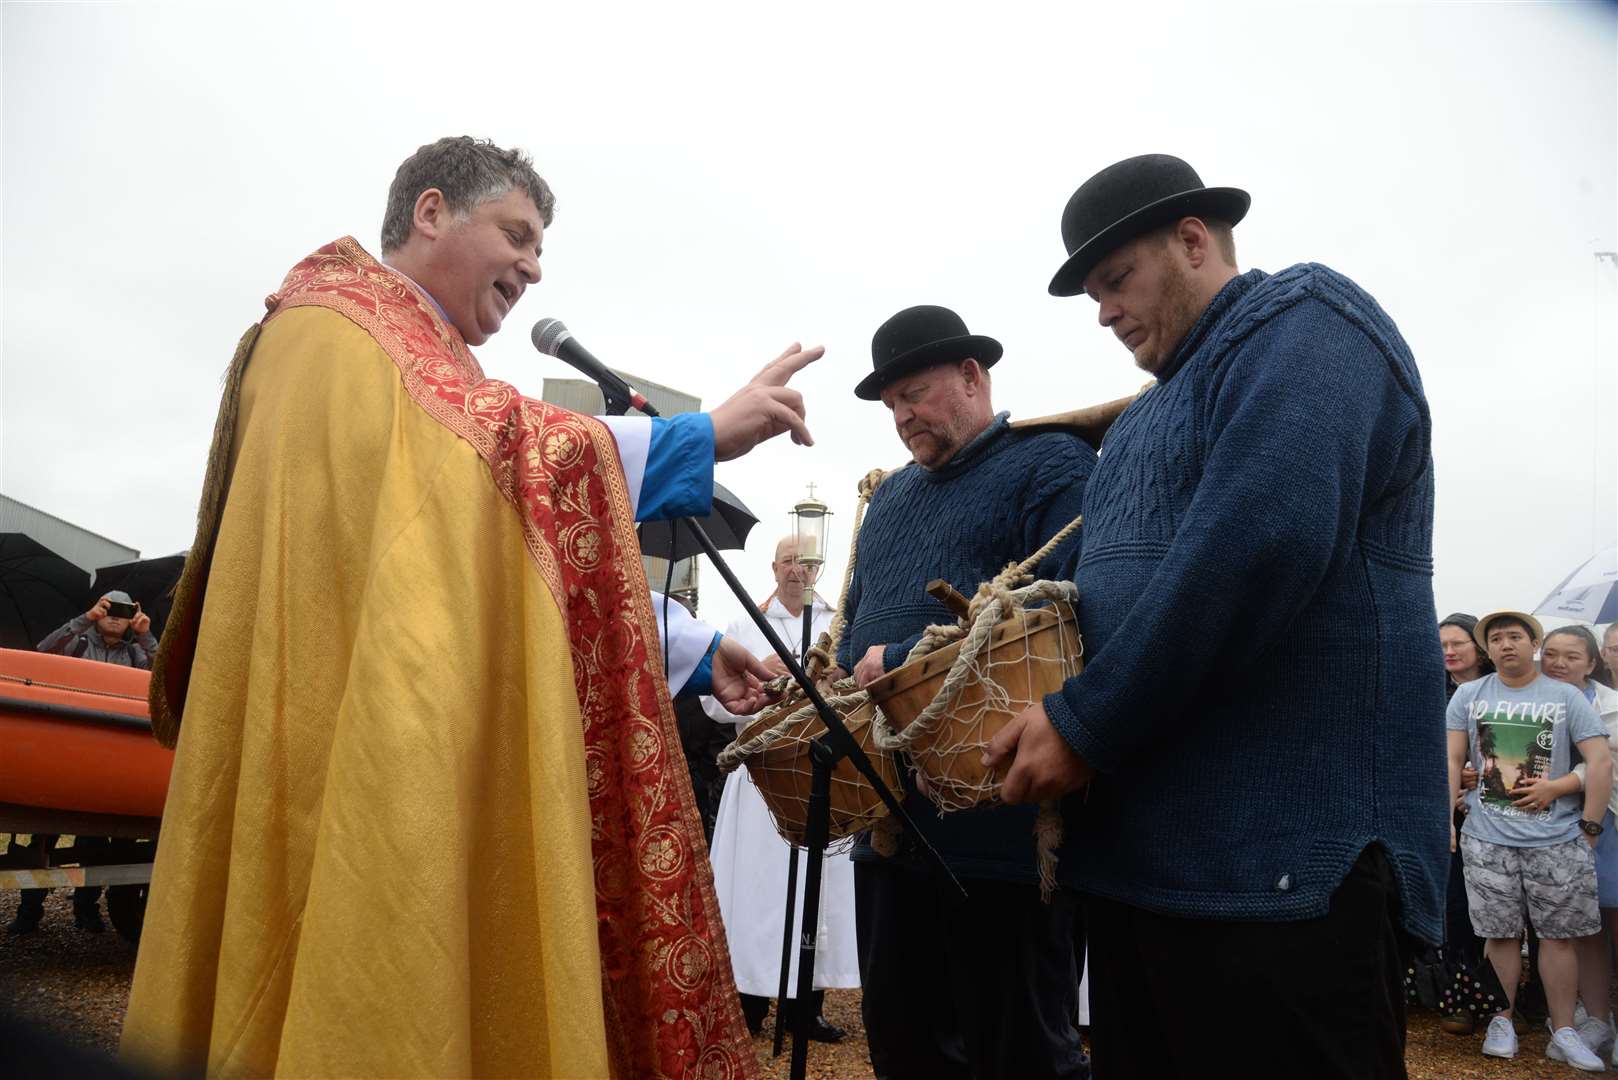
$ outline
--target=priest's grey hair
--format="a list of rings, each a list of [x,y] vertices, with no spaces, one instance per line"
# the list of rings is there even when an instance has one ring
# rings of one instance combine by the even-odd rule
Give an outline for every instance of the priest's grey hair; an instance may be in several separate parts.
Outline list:
[[[529,194],[547,227],[553,222],[556,198],[546,182],[537,174],[529,157],[519,149],[506,150],[485,139],[458,136],[443,138],[421,147],[400,165],[391,184],[382,229],[382,251],[385,255],[403,246],[410,236],[416,202],[422,192],[435,187],[443,193],[449,211],[462,217],[486,201],[500,198],[516,188]]]

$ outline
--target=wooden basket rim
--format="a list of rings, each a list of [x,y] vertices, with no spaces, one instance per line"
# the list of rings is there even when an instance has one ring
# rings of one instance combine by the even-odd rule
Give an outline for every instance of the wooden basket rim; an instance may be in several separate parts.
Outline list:
[[[787,713],[794,712],[809,704],[807,698],[799,697],[774,706],[757,715],[741,732],[736,741],[744,741],[752,738],[778,723],[783,717],[783,712]],[[872,700],[867,700],[843,717],[844,725],[848,726],[864,712],[874,709]],[[799,723],[815,725],[820,731],[826,729],[818,714],[812,714]]]
[[[963,642],[957,641],[891,671],[866,686],[871,699],[879,705],[929,679],[946,673],[953,664]],[[1023,610],[1024,619],[1002,619],[991,632],[987,648],[991,651],[1005,643],[1023,639],[1063,623],[1076,624],[1076,614],[1069,603],[1058,602],[1050,606]]]

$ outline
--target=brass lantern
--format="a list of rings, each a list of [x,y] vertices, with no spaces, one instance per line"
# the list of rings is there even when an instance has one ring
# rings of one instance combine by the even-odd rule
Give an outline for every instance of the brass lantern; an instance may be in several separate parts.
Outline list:
[[[832,513],[827,505],[814,496],[814,484],[810,483],[808,495],[794,506],[791,512],[793,520],[793,530],[797,540],[797,560],[807,569],[806,592],[811,592],[825,563],[829,540],[829,519]]]

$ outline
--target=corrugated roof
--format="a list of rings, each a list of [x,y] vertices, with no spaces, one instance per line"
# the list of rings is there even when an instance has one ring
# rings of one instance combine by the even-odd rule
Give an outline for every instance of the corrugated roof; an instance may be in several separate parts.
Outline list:
[[[139,550],[120,543],[48,512],[0,493],[0,532],[20,532],[39,542],[81,568],[91,572],[100,567],[139,559]]]

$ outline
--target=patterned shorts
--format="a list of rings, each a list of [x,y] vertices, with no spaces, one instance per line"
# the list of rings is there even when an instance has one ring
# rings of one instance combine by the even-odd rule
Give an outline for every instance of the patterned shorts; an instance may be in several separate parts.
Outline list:
[[[1593,849],[1582,837],[1546,847],[1513,847],[1486,842],[1462,833],[1459,839],[1470,918],[1475,933],[1484,938],[1511,939],[1521,935],[1525,900],[1531,921],[1541,939],[1566,939],[1587,936],[1601,932]]]

